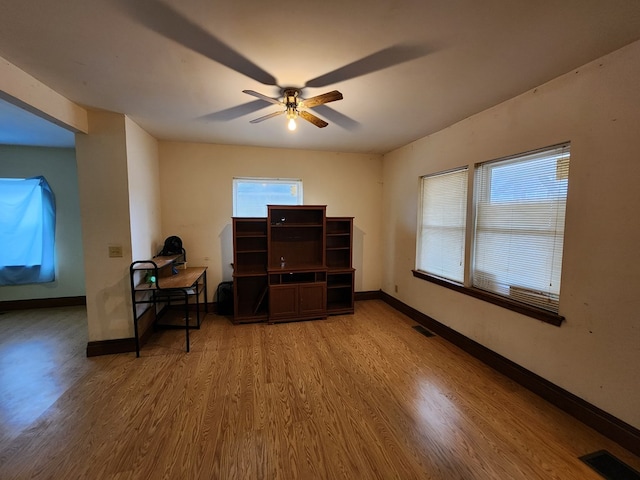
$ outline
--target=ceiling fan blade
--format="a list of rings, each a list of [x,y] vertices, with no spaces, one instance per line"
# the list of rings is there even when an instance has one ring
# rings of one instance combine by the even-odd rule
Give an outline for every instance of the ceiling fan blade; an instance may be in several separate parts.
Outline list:
[[[308,87],[322,87],[368,74],[377,71],[424,56],[429,53],[426,47],[422,46],[407,46],[397,45],[386,48],[354,62],[320,76],[308,81],[305,86]]]
[[[204,115],[203,117],[199,117],[200,120],[211,121],[229,121],[257,111],[268,106],[262,100],[255,100],[250,102],[240,105]]]
[[[271,118],[281,115],[285,113],[285,111],[279,111],[251,120],[250,123],[258,123]]]
[[[320,128],[325,128],[328,124],[328,123],[316,116],[306,111],[299,111],[299,116],[311,123]]]
[[[313,110],[320,114],[332,123],[337,125],[341,127],[346,130],[354,131],[360,128],[361,124],[355,120],[333,109],[327,105],[320,105]]]
[[[284,105],[284,103],[277,99],[272,98],[255,91],[251,90],[243,90],[243,93],[245,93],[266,101],[277,105]]]
[[[301,102],[301,106],[308,108],[313,108],[319,105],[343,99],[343,95],[339,91],[335,90],[330,92],[320,95],[312,97]]]
[[[140,0],[136,1],[120,0],[116,3],[122,6],[132,18],[148,28],[162,35],[235,71],[266,85],[277,85],[276,78],[227,45],[200,26],[190,20],[174,8],[157,0]]]

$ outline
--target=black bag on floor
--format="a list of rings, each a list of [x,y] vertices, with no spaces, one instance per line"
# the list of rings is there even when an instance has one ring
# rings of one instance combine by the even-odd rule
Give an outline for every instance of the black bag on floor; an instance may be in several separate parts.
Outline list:
[[[233,285],[233,281],[226,281],[219,284],[217,288],[217,295],[216,293],[217,301],[216,305],[217,307],[217,313],[220,315],[234,315]]]

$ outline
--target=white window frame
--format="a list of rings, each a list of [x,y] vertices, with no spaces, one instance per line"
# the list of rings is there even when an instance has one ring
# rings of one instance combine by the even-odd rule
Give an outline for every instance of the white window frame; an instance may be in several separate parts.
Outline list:
[[[565,143],[473,165],[468,187],[470,196],[467,205],[466,240],[464,282],[452,280],[420,268],[419,255],[423,244],[421,223],[423,198],[422,190],[418,206],[418,228],[416,234],[416,268],[413,272],[414,276],[487,301],[558,326],[565,319],[560,314],[560,285],[566,210],[569,186],[570,141]],[[530,225],[533,231],[530,241],[535,242],[539,238],[555,236],[555,242],[542,241],[532,246],[532,250],[549,248],[549,259],[539,256],[531,261],[541,262],[555,269],[546,278],[549,285],[540,286],[526,278],[521,282],[512,279],[497,288],[493,288],[485,275],[484,282],[479,270],[481,262],[478,257],[482,252],[482,247],[478,248],[478,236],[482,234],[484,219],[479,218],[478,205],[482,200],[497,203],[513,202],[518,206],[515,210],[519,216],[526,210],[536,214]],[[532,160],[542,160],[546,158],[553,163],[547,170],[554,168],[555,179],[547,175],[548,187],[545,197],[539,183],[511,183],[520,181],[515,177],[511,177],[498,197],[489,197],[491,192],[481,186],[481,174],[497,166],[527,162],[525,169],[535,165]],[[521,255],[525,260],[523,272],[528,275],[527,255]],[[447,173],[441,172],[421,177],[421,179]],[[544,209],[552,214],[546,217],[540,213]],[[540,275],[533,274],[531,278],[540,278]],[[531,233],[526,228],[524,235]],[[540,206],[545,208],[535,211]],[[479,213],[486,216],[486,212]]]
[[[267,205],[271,204],[278,205],[303,205],[303,184],[302,179],[292,178],[245,177],[233,177],[233,217],[267,217]],[[276,185],[289,186],[291,195],[278,194],[270,195],[268,193],[264,195],[260,202],[255,203],[253,207],[245,205],[243,206],[242,184],[249,185],[253,184],[258,185]]]
[[[534,307],[558,313],[559,304],[570,151],[569,144],[555,146],[483,163],[476,166],[475,192],[474,259],[472,265],[472,286]],[[502,183],[497,176],[502,173]]]

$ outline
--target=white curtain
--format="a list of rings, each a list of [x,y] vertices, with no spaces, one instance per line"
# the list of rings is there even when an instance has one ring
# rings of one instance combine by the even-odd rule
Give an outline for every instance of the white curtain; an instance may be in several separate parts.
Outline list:
[[[51,282],[55,279],[55,198],[45,178],[41,176],[27,179],[0,179],[0,285],[10,285]]]

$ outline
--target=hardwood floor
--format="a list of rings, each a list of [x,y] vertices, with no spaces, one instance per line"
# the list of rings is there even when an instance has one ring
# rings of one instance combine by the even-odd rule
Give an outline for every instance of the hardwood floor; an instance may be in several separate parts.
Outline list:
[[[192,332],[191,353],[184,353],[184,334],[175,330],[154,335],[137,360],[134,353],[85,359],[86,333],[82,309],[70,308],[0,314],[0,479],[335,479],[540,479],[585,480],[602,478],[577,458],[602,448],[639,470],[640,459],[438,337],[427,338],[412,330],[413,322],[381,301],[357,302],[355,315],[332,317],[326,320],[269,325],[232,325],[226,318],[208,315],[201,330]],[[48,348],[33,340],[43,330],[52,343]]]
[[[85,358],[85,351],[87,339],[86,312],[85,307],[67,307],[44,310],[17,310],[0,313],[0,447],[4,445],[30,425],[43,413],[54,404],[63,393],[85,372],[88,365]]]

